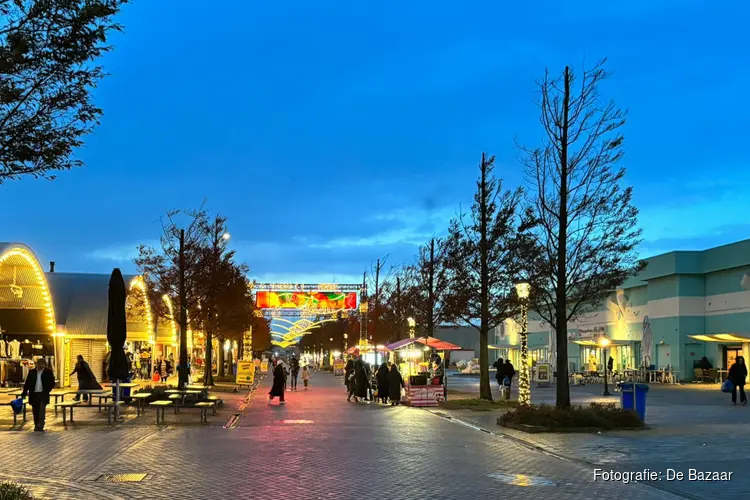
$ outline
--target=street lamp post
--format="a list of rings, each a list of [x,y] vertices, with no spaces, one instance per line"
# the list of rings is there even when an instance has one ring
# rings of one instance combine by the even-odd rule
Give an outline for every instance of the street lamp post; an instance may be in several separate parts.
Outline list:
[[[531,405],[530,392],[530,379],[529,374],[528,351],[527,326],[528,320],[528,300],[531,287],[529,283],[523,282],[516,285],[516,291],[521,301],[521,312],[522,316],[521,323],[521,368],[519,382],[519,390],[518,403],[521,405]]]
[[[415,339],[415,329],[416,323],[414,319],[415,318],[410,317],[406,319],[409,327],[409,338],[413,339],[414,337]]]
[[[610,396],[608,385],[608,367],[607,348],[610,344],[610,340],[605,336],[601,336],[598,342],[599,346],[603,349],[604,379],[604,387],[603,396]]]

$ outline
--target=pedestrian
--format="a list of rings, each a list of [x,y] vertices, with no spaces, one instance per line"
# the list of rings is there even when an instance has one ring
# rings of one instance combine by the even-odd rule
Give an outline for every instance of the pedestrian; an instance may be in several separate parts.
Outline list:
[[[508,386],[509,388],[512,384],[512,381],[514,376],[516,372],[513,365],[510,360],[511,359],[506,359],[504,367],[505,373],[504,373],[506,378],[507,377],[509,381]]]
[[[381,403],[387,404],[389,397],[388,374],[388,367],[386,362],[383,362],[380,366],[377,372],[376,377],[378,389],[378,395]]]
[[[308,366],[306,364],[303,368],[302,375],[303,384],[304,386],[304,390],[307,391],[308,389],[308,383],[311,378],[311,372]]]
[[[100,384],[96,381],[96,378],[88,363],[85,361],[83,356],[79,354],[77,357],[77,362],[73,371],[70,376],[77,374],[78,378],[78,390],[101,390],[102,388]],[[83,395],[83,402],[89,402],[89,395],[85,392]],[[80,401],[81,397],[81,392],[76,392],[75,401]]]
[[[291,377],[291,390],[296,392],[297,388],[297,380],[299,373],[300,366],[298,361],[295,356],[292,356],[290,361]]]
[[[503,382],[505,378],[505,367],[503,358],[498,358],[498,360],[493,364],[496,369],[495,377],[502,393],[503,390]]]
[[[367,382],[367,396],[366,401],[373,401],[373,378],[374,378],[370,363],[365,362],[365,370]]]
[[[344,371],[344,383],[348,394],[350,391],[350,376],[354,371],[354,362],[352,358],[349,358],[346,364]]]
[[[55,378],[53,372],[48,368],[44,358],[39,358],[36,362],[34,370],[30,370],[25,381],[21,397],[23,399],[27,398],[32,406],[35,431],[40,432],[44,431],[46,411],[46,407],[50,401],[50,393],[55,385]]]
[[[401,399],[401,391],[405,386],[400,372],[399,372],[396,362],[391,367],[391,369],[387,377],[387,382],[389,398],[391,401],[391,406],[395,406],[399,404]]]
[[[739,387],[740,400],[740,404],[745,405],[747,404],[746,394],[744,388],[748,372],[746,364],[743,356],[738,356],[734,364],[730,368],[728,374],[728,379],[733,383],[732,400],[733,404],[737,405],[737,390]]]
[[[443,385],[444,381],[444,373],[445,375],[444,366],[442,360],[439,355],[436,354],[433,359],[433,378],[437,380],[437,385]]]
[[[159,375],[161,382],[165,384],[167,383],[169,374],[167,361],[162,357],[160,357],[157,365],[156,369]]]
[[[364,359],[361,354],[355,362],[354,366],[355,382],[355,402],[359,399],[367,399],[369,386],[368,376]]]
[[[279,405],[285,405],[285,390],[286,380],[285,371],[283,363],[279,360],[275,365],[273,372],[273,382],[271,390],[269,392],[269,405],[275,397],[279,397]]]
[[[359,401],[357,394],[357,386],[356,371],[353,366],[346,378],[347,378],[347,382],[348,394],[347,401],[350,402],[353,396],[355,402]]]

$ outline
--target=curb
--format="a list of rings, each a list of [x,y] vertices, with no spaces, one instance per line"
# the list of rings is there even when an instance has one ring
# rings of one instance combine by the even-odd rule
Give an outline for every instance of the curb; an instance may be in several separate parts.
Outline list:
[[[601,465],[581,459],[567,456],[554,452],[548,450],[541,446],[518,437],[507,434],[503,432],[496,432],[489,430],[453,416],[425,408],[424,410],[439,418],[468,427],[474,430],[482,432],[503,439],[507,439],[524,448],[541,453],[552,458],[581,465],[588,467],[602,467]],[[647,482],[638,482],[638,484],[669,494],[675,497],[691,500],[705,500],[704,498],[670,488],[658,485],[651,481]]]

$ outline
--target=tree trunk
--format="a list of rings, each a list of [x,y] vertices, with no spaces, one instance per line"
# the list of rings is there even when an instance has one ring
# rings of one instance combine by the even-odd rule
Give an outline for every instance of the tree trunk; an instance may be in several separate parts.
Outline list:
[[[568,66],[564,73],[563,120],[560,143],[560,196],[558,239],[558,247],[556,301],[556,323],[555,327],[557,342],[557,363],[556,404],[558,408],[567,408],[571,406],[568,372],[567,313],[567,235],[568,213],[567,197],[568,193],[568,143],[570,100],[570,83],[571,74]]]
[[[403,338],[402,332],[403,328],[403,324],[402,324],[404,320],[402,312],[401,282],[399,277],[397,277],[396,282],[396,323],[397,321],[396,331],[397,341]]]
[[[179,344],[180,350],[179,355],[178,386],[181,390],[188,382],[188,370],[187,315],[185,276],[186,271],[184,242],[185,232],[181,229],[180,234],[179,259],[179,306],[180,310],[179,321],[180,335]]]
[[[434,285],[435,257],[434,253],[435,249],[435,240],[433,237],[430,242],[430,254],[428,266],[428,286],[427,331],[427,337],[434,337],[435,324],[434,319],[435,300]]]
[[[224,339],[220,336],[218,336],[217,349],[218,347],[217,360],[217,375],[222,378],[225,374],[224,363],[225,358],[224,357],[224,348],[223,350]]]
[[[378,316],[380,297],[380,288],[379,279],[381,266],[379,258],[376,263],[375,276],[375,296],[373,316],[373,320],[372,331],[368,334],[373,340],[373,342],[376,342],[376,334],[377,330]]]
[[[489,273],[487,236],[488,224],[488,217],[487,213],[488,207],[487,178],[487,166],[486,157],[484,153],[482,157],[480,217],[480,279],[481,283],[480,296],[481,313],[480,324],[480,398],[492,401],[492,397],[489,376],[488,341],[489,321]]]
[[[208,387],[213,386],[214,384],[212,369],[213,355],[213,349],[212,342],[213,338],[212,331],[209,327],[206,332],[206,353],[204,361],[204,385]]]

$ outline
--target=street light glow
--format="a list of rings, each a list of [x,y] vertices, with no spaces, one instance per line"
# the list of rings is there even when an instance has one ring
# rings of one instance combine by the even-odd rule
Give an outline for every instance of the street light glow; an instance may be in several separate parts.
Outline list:
[[[408,325],[412,328],[416,326],[416,322],[413,317],[408,317],[407,320]]]
[[[600,337],[598,342],[599,346],[604,347],[606,347],[610,345],[610,341],[607,337],[603,336],[601,337]]]
[[[522,282],[515,285],[518,297],[524,299],[525,299],[529,297],[531,286],[528,282]]]

